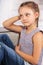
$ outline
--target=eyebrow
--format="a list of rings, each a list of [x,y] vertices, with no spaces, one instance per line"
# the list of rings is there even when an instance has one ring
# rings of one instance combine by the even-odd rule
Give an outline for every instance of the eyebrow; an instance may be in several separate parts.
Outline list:
[[[22,16],[24,14],[19,14]],[[24,13],[27,14],[31,14],[29,13]]]

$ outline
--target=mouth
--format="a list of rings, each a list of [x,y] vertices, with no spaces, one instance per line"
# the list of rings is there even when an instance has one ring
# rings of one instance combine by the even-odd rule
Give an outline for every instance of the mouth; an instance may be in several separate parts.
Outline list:
[[[23,21],[23,23],[27,23],[27,21]]]
[[[26,23],[28,22],[24,22],[22,23]]]

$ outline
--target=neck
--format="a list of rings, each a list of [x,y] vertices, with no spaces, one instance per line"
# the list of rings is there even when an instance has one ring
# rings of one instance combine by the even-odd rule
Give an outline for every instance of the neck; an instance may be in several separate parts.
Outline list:
[[[31,31],[37,28],[37,25],[35,24],[33,24],[27,27],[26,28],[27,31]]]

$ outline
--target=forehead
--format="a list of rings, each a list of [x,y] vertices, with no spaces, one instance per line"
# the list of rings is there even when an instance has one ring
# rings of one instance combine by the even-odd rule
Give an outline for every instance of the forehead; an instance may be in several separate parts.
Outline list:
[[[26,13],[34,13],[34,11],[31,7],[23,6],[25,7],[20,7],[19,12],[19,14]]]

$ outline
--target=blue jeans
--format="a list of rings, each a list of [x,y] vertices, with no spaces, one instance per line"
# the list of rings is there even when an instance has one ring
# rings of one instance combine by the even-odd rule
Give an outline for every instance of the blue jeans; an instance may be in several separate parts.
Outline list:
[[[8,35],[4,34],[0,35],[0,65],[2,61],[3,63],[3,65],[24,65],[24,61],[14,50],[14,46],[12,42],[9,38]]]

